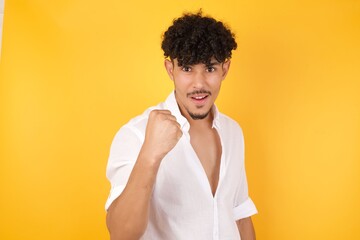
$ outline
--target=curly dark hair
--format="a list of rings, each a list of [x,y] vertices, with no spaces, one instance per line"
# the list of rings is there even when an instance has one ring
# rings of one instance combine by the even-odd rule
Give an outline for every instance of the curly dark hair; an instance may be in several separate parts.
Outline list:
[[[220,21],[218,21],[211,17],[207,16],[203,16],[201,10],[195,14],[184,14],[181,18],[174,19],[173,23],[163,35],[162,47],[165,58],[170,57],[171,60],[178,59],[178,66],[192,65],[200,63],[209,64],[213,56],[218,62],[223,62],[231,58],[231,51],[237,49],[237,44],[235,40],[235,35]]]

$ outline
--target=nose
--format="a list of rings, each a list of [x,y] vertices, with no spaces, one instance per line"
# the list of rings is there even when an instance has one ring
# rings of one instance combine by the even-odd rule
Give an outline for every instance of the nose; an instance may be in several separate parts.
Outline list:
[[[201,72],[197,72],[194,76],[193,83],[193,88],[196,89],[202,89],[204,87],[205,83],[205,74]]]

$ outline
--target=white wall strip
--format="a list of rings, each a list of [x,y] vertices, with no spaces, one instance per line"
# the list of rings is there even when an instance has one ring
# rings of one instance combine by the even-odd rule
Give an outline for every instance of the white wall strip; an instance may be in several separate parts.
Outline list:
[[[4,0],[0,0],[0,58],[1,60],[1,55],[2,39],[2,34],[3,24],[4,8]]]

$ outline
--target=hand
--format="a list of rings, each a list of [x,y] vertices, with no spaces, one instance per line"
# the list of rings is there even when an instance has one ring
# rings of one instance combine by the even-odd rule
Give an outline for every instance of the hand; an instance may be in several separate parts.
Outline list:
[[[167,110],[154,110],[150,112],[146,130],[144,143],[142,149],[142,153],[146,154],[146,156],[153,160],[157,161],[161,161],[168,152],[173,149],[181,137],[182,133],[180,125],[176,120],[175,116],[171,115],[171,112]]]

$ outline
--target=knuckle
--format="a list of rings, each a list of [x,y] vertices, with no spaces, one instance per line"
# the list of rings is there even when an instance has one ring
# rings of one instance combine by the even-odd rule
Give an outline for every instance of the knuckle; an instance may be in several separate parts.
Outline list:
[[[158,110],[152,110],[149,115],[150,117],[154,116],[158,114]]]
[[[181,138],[183,134],[182,131],[179,131],[177,135],[178,139],[180,139]]]

